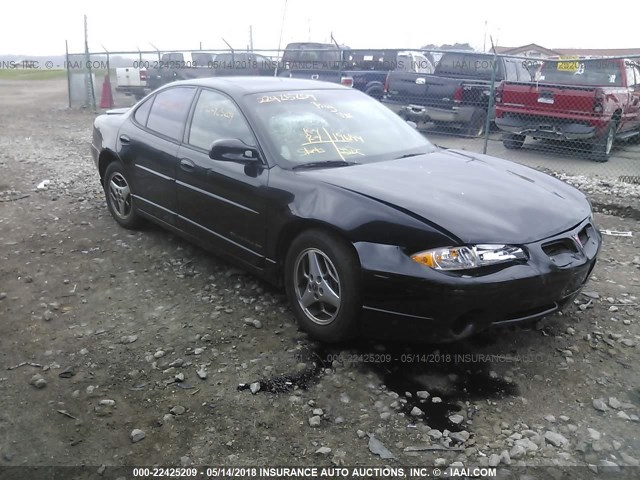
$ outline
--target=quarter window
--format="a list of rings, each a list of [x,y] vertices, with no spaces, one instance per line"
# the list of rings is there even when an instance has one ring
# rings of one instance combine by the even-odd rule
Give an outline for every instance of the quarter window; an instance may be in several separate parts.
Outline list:
[[[149,114],[153,101],[152,99],[146,101],[136,109],[134,116],[135,121],[141,125],[146,126],[147,121]]]
[[[246,145],[256,145],[254,137],[243,116],[233,101],[221,94],[210,90],[202,90],[196,104],[190,129],[188,143],[192,146],[207,150],[216,139],[241,139]]]
[[[183,130],[193,97],[195,93],[195,88],[178,87],[165,90],[156,95],[147,122],[147,128],[178,141],[182,140]]]

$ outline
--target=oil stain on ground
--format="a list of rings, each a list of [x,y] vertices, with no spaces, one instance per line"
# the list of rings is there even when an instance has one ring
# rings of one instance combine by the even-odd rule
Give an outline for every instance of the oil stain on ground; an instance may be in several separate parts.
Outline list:
[[[332,368],[333,359],[341,357],[354,358],[353,364],[359,369],[373,371],[388,390],[396,392],[402,400],[402,411],[410,418],[421,421],[435,429],[456,432],[464,429],[464,425],[453,423],[448,417],[460,411],[465,401],[501,398],[518,395],[518,386],[501,378],[491,370],[491,355],[476,353],[480,350],[477,339],[473,342],[463,342],[447,345],[408,345],[404,343],[374,343],[365,341],[338,346],[311,344],[302,349],[296,357],[311,366],[302,371],[258,380],[261,392],[282,393],[298,388],[306,389],[318,382],[325,368]],[[466,419],[471,419],[476,411],[470,407],[465,413]],[[424,413],[418,417],[410,415],[415,406]],[[246,383],[238,385],[239,390],[250,390],[250,384]],[[358,358],[364,355],[375,361],[358,362]]]

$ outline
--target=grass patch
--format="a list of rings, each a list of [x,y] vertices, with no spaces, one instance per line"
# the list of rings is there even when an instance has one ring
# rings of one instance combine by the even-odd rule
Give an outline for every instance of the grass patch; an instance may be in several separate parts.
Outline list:
[[[0,80],[44,80],[66,78],[67,71],[63,69],[0,69]]]

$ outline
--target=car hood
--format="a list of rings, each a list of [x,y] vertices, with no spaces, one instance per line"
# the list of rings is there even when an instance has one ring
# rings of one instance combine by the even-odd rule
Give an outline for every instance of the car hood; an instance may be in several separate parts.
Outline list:
[[[484,155],[452,150],[439,150],[432,153],[407,158],[346,167],[300,171],[301,174],[373,199],[438,226],[464,243],[523,244],[543,239],[570,229],[591,214],[591,208],[584,194],[563,182],[550,176],[512,162]]]

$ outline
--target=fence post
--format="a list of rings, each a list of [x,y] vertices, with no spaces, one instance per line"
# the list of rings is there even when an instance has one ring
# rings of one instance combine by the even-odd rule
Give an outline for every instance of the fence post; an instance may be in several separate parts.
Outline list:
[[[488,140],[491,122],[491,113],[494,107],[495,90],[495,86],[497,67],[498,57],[494,47],[494,58],[491,78],[490,89],[490,93],[486,119],[485,121],[484,144],[482,153],[485,154],[487,153]]]
[[[67,77],[68,99],[68,104],[69,108],[72,108],[71,91],[71,85],[69,57],[68,42],[69,41],[65,40],[65,62]]]

